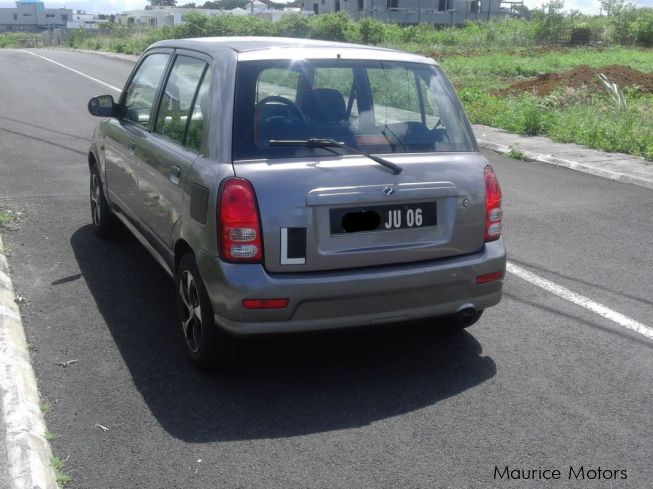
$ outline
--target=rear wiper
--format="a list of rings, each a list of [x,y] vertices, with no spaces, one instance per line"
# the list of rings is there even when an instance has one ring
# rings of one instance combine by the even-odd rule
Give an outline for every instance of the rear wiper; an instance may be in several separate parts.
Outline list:
[[[269,140],[270,146],[302,146],[310,148],[320,148],[325,149],[335,154],[340,154],[335,151],[330,150],[330,148],[343,148],[353,153],[362,155],[374,161],[391,170],[395,175],[399,175],[403,169],[398,165],[379,157],[337,141],[333,139],[325,138],[309,138],[311,139],[297,140]]]

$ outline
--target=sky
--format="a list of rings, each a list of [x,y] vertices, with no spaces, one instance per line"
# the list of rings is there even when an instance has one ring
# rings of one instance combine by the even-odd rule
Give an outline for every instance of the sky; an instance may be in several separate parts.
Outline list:
[[[45,0],[46,8],[67,8],[84,10],[90,13],[115,13],[127,10],[141,9],[150,2],[146,0],[112,0],[86,1],[52,2]],[[588,14],[594,14],[599,12],[600,5],[598,0],[565,0],[565,9],[569,10],[573,9],[581,11]],[[542,0],[525,0],[524,4],[530,8],[534,8],[546,3]],[[635,0],[632,2],[642,6],[653,7],[653,0]],[[189,1],[195,1],[196,4],[204,4],[203,0],[178,0],[178,4],[183,4]],[[0,2],[0,7],[13,7],[15,2]],[[277,2],[281,3],[285,0],[276,0]]]

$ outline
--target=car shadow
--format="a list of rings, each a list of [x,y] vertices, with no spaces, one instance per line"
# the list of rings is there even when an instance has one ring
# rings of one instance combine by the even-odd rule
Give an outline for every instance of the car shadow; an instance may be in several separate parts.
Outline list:
[[[82,274],[133,378],[133,382],[160,424],[173,436],[191,443],[285,437],[363,426],[379,420],[430,406],[482,383],[496,375],[496,365],[492,359],[482,355],[481,345],[467,332],[447,334],[427,323],[313,334],[272,336],[245,341],[240,361],[227,371],[199,372],[187,360],[180,329],[177,325],[173,283],[136,240],[126,235],[110,242],[99,241],[93,234],[92,226],[86,225],[72,234],[71,243]]]

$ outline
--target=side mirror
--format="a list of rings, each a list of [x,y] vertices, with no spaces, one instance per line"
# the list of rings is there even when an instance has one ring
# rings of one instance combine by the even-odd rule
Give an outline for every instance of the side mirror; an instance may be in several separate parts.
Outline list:
[[[88,105],[88,109],[89,113],[95,116],[102,117],[114,117],[118,115],[118,108],[113,99],[112,95],[101,95],[93,98],[89,100]]]

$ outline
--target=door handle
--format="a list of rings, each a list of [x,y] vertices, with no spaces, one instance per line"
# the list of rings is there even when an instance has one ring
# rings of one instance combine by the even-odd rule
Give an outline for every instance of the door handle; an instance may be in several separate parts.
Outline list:
[[[181,168],[174,165],[170,167],[169,179],[173,184],[178,185],[180,181],[181,172]]]

